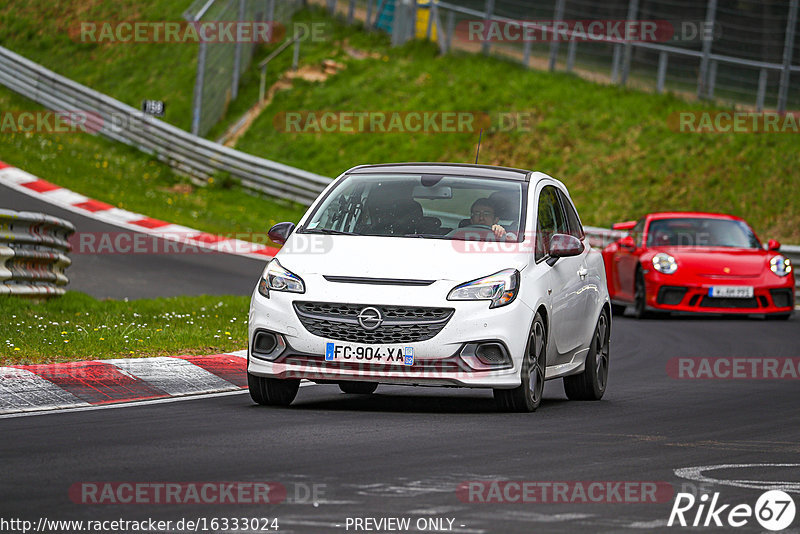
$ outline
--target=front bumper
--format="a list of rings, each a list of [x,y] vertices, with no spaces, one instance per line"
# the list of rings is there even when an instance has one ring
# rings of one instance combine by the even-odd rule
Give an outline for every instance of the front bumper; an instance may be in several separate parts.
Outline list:
[[[297,294],[274,292],[267,299],[254,290],[249,317],[248,372],[258,376],[284,379],[297,378],[315,381],[366,381],[390,384],[508,389],[521,385],[519,373],[533,313],[520,299],[507,306],[490,310],[488,301],[447,301],[435,296],[447,293],[455,284],[443,280],[424,288],[396,287],[381,287],[379,296],[373,287],[348,285],[346,297],[337,291],[314,294]],[[331,362],[325,360],[326,343],[339,341],[311,334],[299,319],[293,307],[293,301],[344,302],[368,306],[373,305],[449,307],[455,310],[449,321],[432,339],[401,344],[414,349],[414,366],[369,363]],[[511,358],[511,367],[499,370],[473,369],[460,354],[465,344],[491,340],[503,345]],[[254,336],[261,329],[281,336],[287,346],[272,362],[253,354]],[[383,347],[387,345],[374,344],[370,347]]]
[[[724,314],[771,314],[793,312],[795,303],[794,275],[779,279],[769,273],[763,276],[747,278],[676,277],[651,271],[645,275],[646,305],[650,309],[678,312]],[[712,286],[753,286],[753,298],[731,298],[711,297],[709,292]]]

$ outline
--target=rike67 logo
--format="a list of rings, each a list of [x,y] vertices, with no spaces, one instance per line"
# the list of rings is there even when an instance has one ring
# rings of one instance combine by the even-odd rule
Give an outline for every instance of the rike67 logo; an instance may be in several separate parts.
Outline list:
[[[754,507],[747,504],[739,504],[735,505],[719,503],[720,492],[716,492],[710,497],[705,493],[697,497],[690,493],[678,493],[672,508],[667,526],[677,526],[706,527],[713,526],[720,527],[727,526],[737,528],[749,524],[754,518],[762,528],[772,531],[782,531],[791,525],[795,517],[796,508],[792,497],[784,491],[778,490],[771,490],[763,493],[757,500]]]

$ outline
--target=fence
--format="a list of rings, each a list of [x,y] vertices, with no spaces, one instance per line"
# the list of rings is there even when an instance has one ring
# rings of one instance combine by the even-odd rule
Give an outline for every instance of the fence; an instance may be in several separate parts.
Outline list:
[[[193,99],[191,132],[195,135],[204,136],[219,120],[225,112],[229,103],[237,97],[240,78],[251,62],[255,48],[258,43],[228,42],[208,42],[204,40],[198,44],[198,65]],[[183,15],[190,22],[214,21],[269,22],[271,36],[276,36],[277,24],[288,24],[295,11],[301,7],[302,3],[294,0],[195,0]]]
[[[71,248],[67,238],[75,231],[75,227],[68,221],[40,213],[22,212],[0,209],[0,294],[8,294],[39,298],[63,295],[69,281],[63,271],[72,263],[67,255]]]
[[[314,200],[331,179],[320,175],[240,152],[199,137],[147,115],[127,105],[57,74],[0,46],[0,83],[52,110],[68,110],[84,114],[87,130],[96,131],[108,138],[125,143],[153,155],[180,171],[200,179],[205,179],[217,172],[228,173],[244,186],[277,197],[308,204]]]
[[[399,45],[415,36],[436,40],[443,53],[456,48],[511,58],[527,66],[572,72],[595,79],[604,78],[612,83],[654,87],[659,93],[667,90],[722,102],[745,104],[760,111],[766,107],[783,111],[800,107],[800,84],[791,85],[791,74],[800,72],[800,23],[798,19],[798,0],[740,0],[734,4],[712,0],[608,0],[601,2],[586,0],[467,0],[449,2],[432,0],[340,0],[338,12],[352,20],[356,13],[365,16],[392,4],[392,42]],[[573,24],[568,30],[555,32],[552,21],[584,21],[657,22],[659,29],[656,39],[639,41],[622,38],[592,39]],[[470,21],[481,21],[489,28],[502,29],[512,27],[533,29],[537,39],[496,39],[470,39],[467,27]],[[336,0],[325,0],[331,13],[337,10]]]

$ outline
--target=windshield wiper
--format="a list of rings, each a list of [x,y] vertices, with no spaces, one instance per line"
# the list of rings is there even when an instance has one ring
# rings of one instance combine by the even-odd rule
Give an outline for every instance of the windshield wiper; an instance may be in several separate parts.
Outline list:
[[[320,228],[306,229],[304,228],[297,232],[303,234],[313,234],[336,235],[361,235],[353,232],[341,231],[324,228]]]
[[[411,233],[409,234],[404,234],[403,237],[422,238],[445,239],[449,239],[447,236],[439,234],[419,233]]]

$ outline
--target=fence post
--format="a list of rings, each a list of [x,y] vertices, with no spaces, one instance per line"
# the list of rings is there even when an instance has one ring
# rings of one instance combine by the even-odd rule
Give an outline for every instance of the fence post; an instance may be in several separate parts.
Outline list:
[[[269,43],[271,44],[274,38],[275,20],[275,0],[270,0],[269,5],[268,13],[269,33]]]
[[[367,0],[367,10],[366,15],[365,28],[369,31],[372,27],[371,23],[373,3],[376,0]]]
[[[452,10],[448,10],[447,23],[446,40],[445,39],[446,47],[446,52],[450,52],[452,44],[452,40],[455,29],[455,20],[454,13]]]
[[[331,16],[335,15],[336,4],[336,0],[327,0],[327,8]]]
[[[716,15],[717,0],[708,0],[706,19],[706,24],[704,30],[711,34],[703,37],[702,57],[700,67],[697,90],[697,97],[701,99],[707,95],[708,71],[712,45]]]
[[[575,60],[576,52],[577,41],[573,35],[570,41],[568,49],[568,53],[567,62],[566,68],[567,72],[571,72],[573,69]]]
[[[790,81],[790,74],[797,21],[798,7],[798,0],[791,0],[789,9],[783,57],[783,67],[780,80],[777,111],[781,113],[786,111]]]
[[[355,2],[355,0],[350,0],[349,3],[347,15],[347,23],[348,25],[352,24],[354,16]]]
[[[713,99],[714,95],[718,63],[717,61],[713,60],[710,63],[710,67],[708,77],[708,83],[707,92],[708,98]]]
[[[293,57],[292,70],[297,72],[299,62],[299,58],[300,48],[301,39],[297,38],[294,43],[293,53]]]
[[[200,40],[199,47],[196,79],[195,83],[192,110],[192,122],[191,133],[194,135],[199,135],[202,106],[205,67],[207,52],[207,42],[204,40]]]
[[[668,56],[664,50],[659,53],[658,75],[657,82],[657,93],[664,93],[665,81],[667,68]]]
[[[231,99],[234,100],[238,97],[238,89],[241,66],[242,42],[238,37],[235,44],[234,63],[232,84],[231,93]],[[245,18],[245,7],[246,0],[239,0],[238,21],[241,23]]]
[[[531,53],[532,43],[531,39],[525,38],[523,46],[523,63],[526,68],[530,66],[530,59]],[[525,22],[523,22],[523,35],[525,35]]]
[[[632,52],[632,41],[626,39],[624,46],[624,53],[622,67],[622,74],[620,82],[622,86],[626,85],[629,76]],[[635,21],[638,15],[639,0],[630,0],[627,18],[628,22],[631,23]]]
[[[612,64],[611,83],[617,83],[619,76],[619,71],[621,59],[621,45],[614,45],[613,52],[612,60]]]
[[[417,0],[411,0],[410,13],[407,36],[405,41],[416,39],[417,15]]]
[[[485,9],[483,30],[482,51],[483,55],[488,55],[490,48],[490,43],[487,38],[489,26],[492,20],[494,8],[495,0],[485,0]]]
[[[762,112],[764,107],[766,90],[768,78],[768,74],[766,69],[761,69],[759,75],[758,90],[757,94],[756,107],[758,112]]]
[[[426,31],[426,40],[430,41],[431,40],[434,17],[435,2],[432,0],[429,2],[428,15],[428,21]],[[437,25],[437,32],[441,32],[441,28]]]
[[[550,71],[554,71],[556,67],[557,59],[559,48],[559,44],[554,26],[553,25],[552,35],[552,39],[550,47],[549,68]],[[564,17],[565,0],[557,0],[554,17],[554,24],[557,22],[562,21]]]

